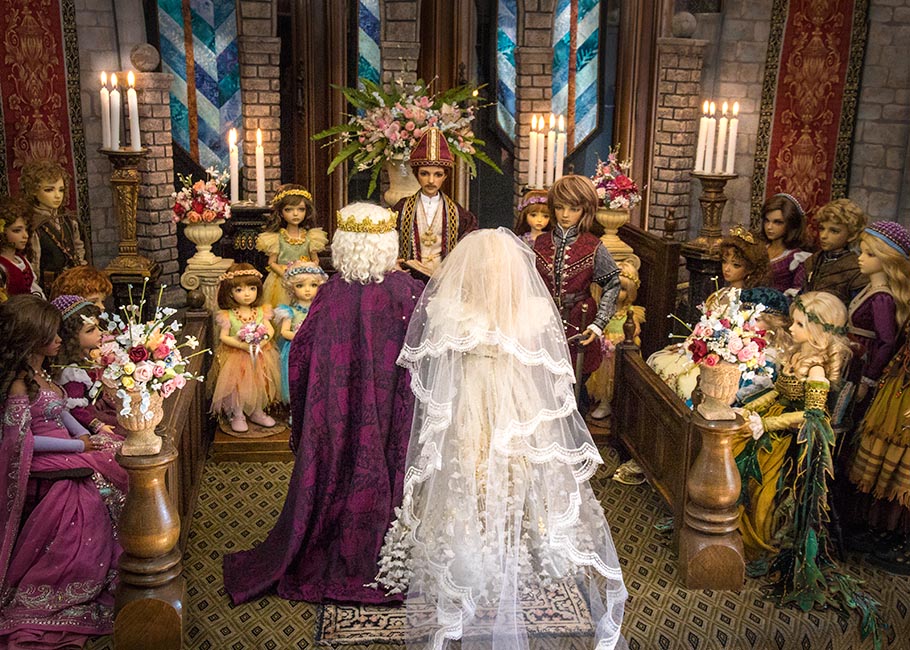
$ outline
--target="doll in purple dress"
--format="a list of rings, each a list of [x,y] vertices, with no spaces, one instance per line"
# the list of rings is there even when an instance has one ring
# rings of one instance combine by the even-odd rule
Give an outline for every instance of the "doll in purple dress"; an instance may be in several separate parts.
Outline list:
[[[857,402],[862,403],[871,389],[875,389],[884,369],[896,352],[898,335],[910,311],[910,235],[906,229],[896,222],[876,221],[863,231],[860,241],[859,269],[869,282],[849,303],[849,329],[851,340],[859,346],[861,353],[853,357],[860,360],[859,372],[853,374],[860,377],[856,395]]]
[[[52,305],[33,295],[16,295],[0,306],[0,394],[2,406],[2,437],[0,441],[0,594],[0,647],[36,647],[47,648],[82,647],[87,637],[112,633],[114,594],[120,549],[115,533],[127,486],[127,475],[114,458],[121,439],[103,432],[92,436],[65,409],[66,394],[49,376],[49,358],[57,354],[61,340],[57,334],[61,315]],[[22,512],[34,473],[84,469],[88,476],[55,480],[31,512]],[[48,589],[55,597],[47,598]]]
[[[806,220],[804,212],[796,199],[788,194],[776,194],[766,201],[762,210],[762,227],[758,235],[759,239],[766,244],[771,270],[773,288],[788,295],[795,295],[801,286],[804,278],[803,262],[812,255],[802,250]]]

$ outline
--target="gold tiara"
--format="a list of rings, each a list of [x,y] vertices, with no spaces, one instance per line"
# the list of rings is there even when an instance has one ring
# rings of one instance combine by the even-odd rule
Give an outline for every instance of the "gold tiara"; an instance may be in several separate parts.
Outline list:
[[[254,269],[240,269],[242,270],[231,271],[223,273],[219,278],[219,282],[237,277],[248,275],[252,275],[256,276],[261,279],[262,275],[258,270]]]
[[[374,222],[368,219],[360,220],[353,216],[349,217],[345,217],[339,209],[336,214],[337,229],[348,232],[368,234],[381,234],[394,231],[397,223],[397,213],[388,209],[388,218],[382,221]]]
[[[732,237],[736,237],[741,239],[751,244],[755,244],[755,240],[753,234],[740,225],[731,228],[729,235]]]
[[[302,196],[307,200],[312,201],[312,196],[310,192],[305,189],[296,189],[292,188],[279,192],[272,200],[271,204],[274,206],[278,204],[281,200],[287,196]]]
[[[620,274],[620,277],[623,277],[633,282],[636,288],[640,287],[641,284],[640,279],[631,273],[623,270]]]

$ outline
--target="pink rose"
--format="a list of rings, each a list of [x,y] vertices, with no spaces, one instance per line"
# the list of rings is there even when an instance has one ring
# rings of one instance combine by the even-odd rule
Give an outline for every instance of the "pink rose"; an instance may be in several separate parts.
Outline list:
[[[179,374],[172,380],[176,389],[182,389],[187,384],[185,377]]]
[[[733,335],[729,338],[728,347],[731,352],[735,354],[744,348],[742,339],[739,336]]]
[[[133,378],[138,382],[143,383],[150,381],[153,376],[153,364],[146,362],[140,362],[136,367],[133,374]]]
[[[719,361],[719,357],[713,353],[706,356],[703,361],[706,366],[712,367],[716,366]]]
[[[168,398],[176,389],[175,385],[173,380],[167,382],[162,385],[160,391],[163,398]]]
[[[755,342],[748,342],[737,354],[737,359],[742,362],[745,362],[758,356],[759,352],[759,348]]]
[[[158,360],[162,360],[166,358],[170,353],[171,351],[167,344],[162,343],[162,344],[156,347],[153,353],[153,357]]]
[[[158,378],[162,377],[165,373],[165,369],[164,365],[155,364],[153,368],[153,373],[154,377]]]

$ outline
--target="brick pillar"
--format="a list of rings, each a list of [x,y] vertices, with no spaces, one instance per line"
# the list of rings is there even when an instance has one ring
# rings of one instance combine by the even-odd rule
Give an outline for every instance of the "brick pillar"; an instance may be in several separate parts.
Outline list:
[[[689,224],[690,188],[690,172],[694,169],[700,98],[700,83],[703,60],[708,41],[666,37],[658,39],[658,82],[654,157],[651,172],[649,216],[649,230],[660,233],[670,231],[685,239]]]
[[[517,175],[514,181],[516,199],[520,197],[525,181],[529,166],[531,119],[533,115],[549,115],[551,111],[552,86],[551,82],[553,51],[551,46],[543,44],[519,45],[515,50],[516,70],[516,121],[517,145],[514,151],[515,159],[514,165]],[[535,43],[543,39],[532,39]]]
[[[266,202],[270,200],[280,182],[280,109],[279,76],[280,41],[277,37],[246,34],[238,38],[240,65],[240,75],[242,128],[240,134],[243,144],[241,199],[256,200],[256,172],[255,163],[256,129],[262,129],[265,170]]]
[[[168,285],[163,302],[181,301],[184,293],[179,286],[179,272],[176,225],[173,221],[171,196],[174,190],[174,177],[169,95],[173,75],[168,73],[138,72],[136,76],[136,84],[142,145],[148,150],[143,166],[137,206],[137,236],[139,253],[159,264],[161,269],[160,282]],[[118,79],[126,79],[127,72],[117,72]]]
[[[401,79],[408,84],[417,81],[417,62],[420,51],[418,17],[418,2],[414,0],[385,0],[382,4],[382,27],[381,40],[382,68],[381,79],[383,83],[390,83],[397,79]]]

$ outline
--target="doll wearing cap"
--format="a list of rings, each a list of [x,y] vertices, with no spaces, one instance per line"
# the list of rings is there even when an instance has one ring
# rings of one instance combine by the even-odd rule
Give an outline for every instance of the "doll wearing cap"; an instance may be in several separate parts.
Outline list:
[[[460,239],[477,228],[477,219],[472,213],[458,204],[441,190],[449,171],[454,165],[454,158],[443,133],[438,128],[428,128],[412,151],[409,162],[421,188],[419,192],[398,202],[393,208],[397,215],[397,228],[399,236],[399,256],[404,266],[426,277],[431,275]]]
[[[858,205],[849,199],[837,199],[823,206],[816,215],[819,231],[819,242],[820,250],[813,254],[804,264],[805,277],[800,292],[823,291],[834,294],[846,305],[868,283],[868,279],[859,271],[857,254],[850,248],[860,236],[867,223],[866,215]]]

